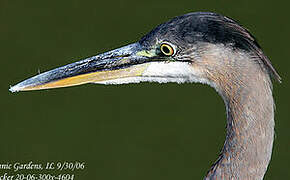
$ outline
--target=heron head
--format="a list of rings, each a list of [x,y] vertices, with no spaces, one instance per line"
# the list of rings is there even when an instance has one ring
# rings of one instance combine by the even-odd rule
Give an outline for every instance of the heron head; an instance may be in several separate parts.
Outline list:
[[[78,85],[88,83],[111,84],[118,84],[142,82],[144,81],[165,83],[166,82],[175,82],[179,83],[188,82],[200,82],[209,84],[215,86],[215,80],[217,75],[236,65],[232,65],[234,56],[253,56],[259,59],[261,67],[272,73],[279,79],[278,75],[267,58],[262,52],[259,46],[249,32],[231,19],[214,13],[192,13],[177,17],[165,23],[158,26],[135,43],[101,54],[61,67],[42,73],[19,83],[9,89],[13,92],[20,91],[46,89]],[[243,63],[239,61],[241,67]]]

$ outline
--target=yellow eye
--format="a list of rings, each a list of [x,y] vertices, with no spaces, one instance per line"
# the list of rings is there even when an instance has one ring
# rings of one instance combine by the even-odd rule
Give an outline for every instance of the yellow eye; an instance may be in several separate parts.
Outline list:
[[[163,43],[160,47],[161,52],[165,55],[167,56],[171,56],[174,55],[175,51],[174,53],[174,48],[170,45],[166,43]]]

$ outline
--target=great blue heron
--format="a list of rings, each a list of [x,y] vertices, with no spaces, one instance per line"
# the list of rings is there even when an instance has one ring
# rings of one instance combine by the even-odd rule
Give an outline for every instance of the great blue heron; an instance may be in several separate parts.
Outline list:
[[[280,82],[280,77],[273,67],[253,36],[244,28],[232,19],[218,14],[207,12],[197,12],[180,16],[158,26],[135,43],[61,67],[42,73],[24,81],[10,88],[12,92],[19,91],[34,90],[78,85],[86,83],[113,84],[135,83],[147,81],[163,83],[172,82],[182,83],[187,82],[194,82],[205,83],[216,89],[223,99],[226,106],[227,116],[227,130],[225,143],[218,158],[206,175],[205,179],[239,179],[243,180],[256,179],[263,179],[265,173],[271,157],[274,133],[274,102],[272,94],[272,84],[270,74]]]

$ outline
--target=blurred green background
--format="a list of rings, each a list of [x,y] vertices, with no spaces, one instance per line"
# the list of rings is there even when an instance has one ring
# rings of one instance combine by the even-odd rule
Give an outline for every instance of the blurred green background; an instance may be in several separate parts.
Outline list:
[[[283,79],[282,85],[274,81],[274,94],[276,102],[276,136],[272,160],[264,179],[290,179],[289,162],[290,158],[289,111],[289,46],[289,5],[282,1],[238,1],[222,0],[218,1],[200,0],[181,0],[177,1],[165,0],[154,1],[118,0],[112,1],[64,0],[60,1],[36,0],[0,0],[0,6],[1,76],[0,95],[1,99],[0,128],[1,139],[0,164],[18,161],[23,163],[31,161],[38,163],[65,161],[74,162],[85,162],[85,169],[72,172],[76,180],[87,179],[113,180],[118,179],[134,180],[161,179],[202,179],[211,165],[217,158],[225,137],[225,108],[222,100],[211,87],[198,84],[166,84],[148,83],[114,86],[107,86],[91,84],[68,88],[28,92],[12,93],[8,91],[9,86],[36,74],[63,65],[136,41],[157,25],[175,16],[195,11],[212,11],[232,17],[248,28],[257,38]],[[61,171],[47,171],[51,174],[59,174]]]

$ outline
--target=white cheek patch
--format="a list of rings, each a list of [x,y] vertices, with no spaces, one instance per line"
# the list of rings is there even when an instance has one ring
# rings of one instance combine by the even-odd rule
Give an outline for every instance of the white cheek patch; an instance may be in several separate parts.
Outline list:
[[[194,79],[198,77],[200,77],[200,73],[195,71],[194,69],[189,63],[185,62],[152,62],[148,67],[143,73],[142,76],[145,77],[155,77],[164,78],[169,80],[173,80],[173,82],[181,83],[186,82],[190,82]]]
[[[193,66],[186,62],[151,62],[148,66],[144,71],[141,76],[131,77],[109,80],[98,82],[95,83],[102,84],[126,84],[130,83],[151,82],[166,83],[170,82],[181,83],[191,83],[193,82],[207,84],[214,86],[214,85],[207,80],[208,79],[203,78],[201,72],[193,68]]]

